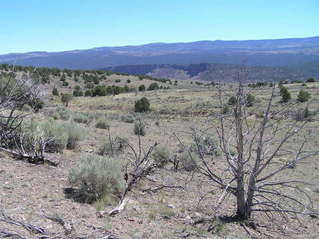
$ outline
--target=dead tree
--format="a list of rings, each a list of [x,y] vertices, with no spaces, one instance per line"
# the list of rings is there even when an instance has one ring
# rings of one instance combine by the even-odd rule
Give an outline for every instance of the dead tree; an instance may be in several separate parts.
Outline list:
[[[44,154],[46,145],[52,140],[47,138],[42,135],[34,136],[31,138],[24,133],[22,129],[22,124],[27,115],[22,109],[25,105],[32,105],[39,100],[40,92],[40,85],[29,78],[27,79],[19,79],[11,77],[4,77],[0,79],[0,150],[5,151],[15,156],[35,163],[44,161]]]
[[[216,137],[216,150],[222,153],[219,157],[212,155],[208,157],[203,150],[198,132],[193,132],[196,150],[200,158],[198,168],[199,172],[209,178],[211,182],[219,188],[222,192],[215,209],[219,207],[228,195],[234,195],[237,207],[235,218],[239,220],[251,219],[254,212],[279,213],[283,215],[291,214],[308,214],[313,213],[311,199],[307,192],[300,185],[308,183],[301,179],[294,178],[286,179],[285,172],[294,168],[301,162],[318,154],[319,150],[309,148],[307,143],[311,138],[311,131],[307,127],[307,121],[301,122],[290,120],[283,120],[276,116],[284,113],[282,109],[274,108],[274,99],[277,89],[273,87],[266,106],[260,119],[251,119],[246,106],[247,91],[241,79],[245,79],[247,72],[243,70],[238,73],[237,79],[238,85],[236,95],[236,103],[230,113],[223,112],[224,102],[224,91],[220,83],[218,90],[221,113],[216,115],[213,128],[213,133]],[[215,160],[222,158],[217,171]],[[291,146],[292,140],[298,140],[297,146]]]
[[[106,214],[112,216],[117,214],[121,212],[124,208],[127,202],[127,196],[130,191],[143,179],[144,179],[152,173],[158,168],[158,164],[154,161],[151,155],[154,149],[157,147],[158,143],[156,142],[152,145],[145,151],[142,145],[141,137],[142,136],[138,135],[138,146],[134,147],[133,145],[126,141],[125,143],[129,151],[129,156],[125,165],[124,170],[124,178],[126,182],[125,185],[124,190],[122,191],[118,206],[108,212],[106,211],[101,211],[97,213],[99,217],[101,217]],[[110,134],[109,135],[110,141],[112,142]]]

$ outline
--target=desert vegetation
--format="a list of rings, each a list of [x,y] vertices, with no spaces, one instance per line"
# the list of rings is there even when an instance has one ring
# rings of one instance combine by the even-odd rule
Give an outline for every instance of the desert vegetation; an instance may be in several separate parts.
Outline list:
[[[316,238],[318,231],[318,207],[319,203],[318,184],[318,94],[319,84],[314,80],[304,82],[248,82],[245,69],[240,69],[233,82],[195,83],[157,79],[151,77],[120,74],[104,71],[79,71],[44,68],[37,68],[2,65],[0,81],[1,100],[0,105],[1,160],[0,172],[1,198],[0,217],[0,237],[33,238],[84,238],[105,235],[122,238],[264,238],[303,237]]]

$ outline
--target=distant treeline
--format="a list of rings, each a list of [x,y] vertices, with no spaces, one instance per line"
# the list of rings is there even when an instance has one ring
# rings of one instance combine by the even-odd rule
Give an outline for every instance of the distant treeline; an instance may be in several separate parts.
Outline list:
[[[102,80],[106,79],[105,75],[106,76],[114,75],[125,76],[129,76],[130,74],[116,72],[105,70],[75,70],[54,68],[40,67],[26,66],[22,66],[7,64],[0,64],[0,70],[10,72],[13,77],[15,72],[23,72],[30,75],[32,79],[39,81],[43,83],[50,83],[50,76],[61,77],[61,81],[65,82],[67,77],[72,78],[76,81],[79,81],[79,78],[83,78],[86,83],[91,83],[98,84]],[[168,83],[172,80],[161,78],[157,78],[145,75],[138,74],[140,75],[136,75],[141,79],[146,79],[164,83]]]

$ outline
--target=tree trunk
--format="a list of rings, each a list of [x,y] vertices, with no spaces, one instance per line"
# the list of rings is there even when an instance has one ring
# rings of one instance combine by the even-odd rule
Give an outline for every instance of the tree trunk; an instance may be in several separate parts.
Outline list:
[[[234,114],[235,115],[236,133],[237,143],[236,141],[237,151],[237,168],[236,172],[237,190],[237,217],[240,219],[246,219],[248,215],[247,215],[245,195],[244,178],[244,147],[243,124],[243,111],[242,107],[244,104],[244,96],[242,86],[241,88],[241,84],[237,93],[237,102]]]
[[[237,202],[237,210],[236,217],[239,219],[243,219],[243,220],[247,219],[246,205],[245,196],[244,184],[243,177],[240,177],[237,181],[237,197],[236,195]]]

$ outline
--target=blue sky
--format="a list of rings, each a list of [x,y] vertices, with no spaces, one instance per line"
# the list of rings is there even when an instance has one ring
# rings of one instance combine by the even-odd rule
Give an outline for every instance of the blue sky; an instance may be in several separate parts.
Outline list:
[[[265,39],[319,36],[319,0],[2,0],[0,4],[0,54],[12,52],[45,51],[55,51],[90,48],[104,46],[136,45],[154,42],[185,42],[203,40],[224,40]]]

